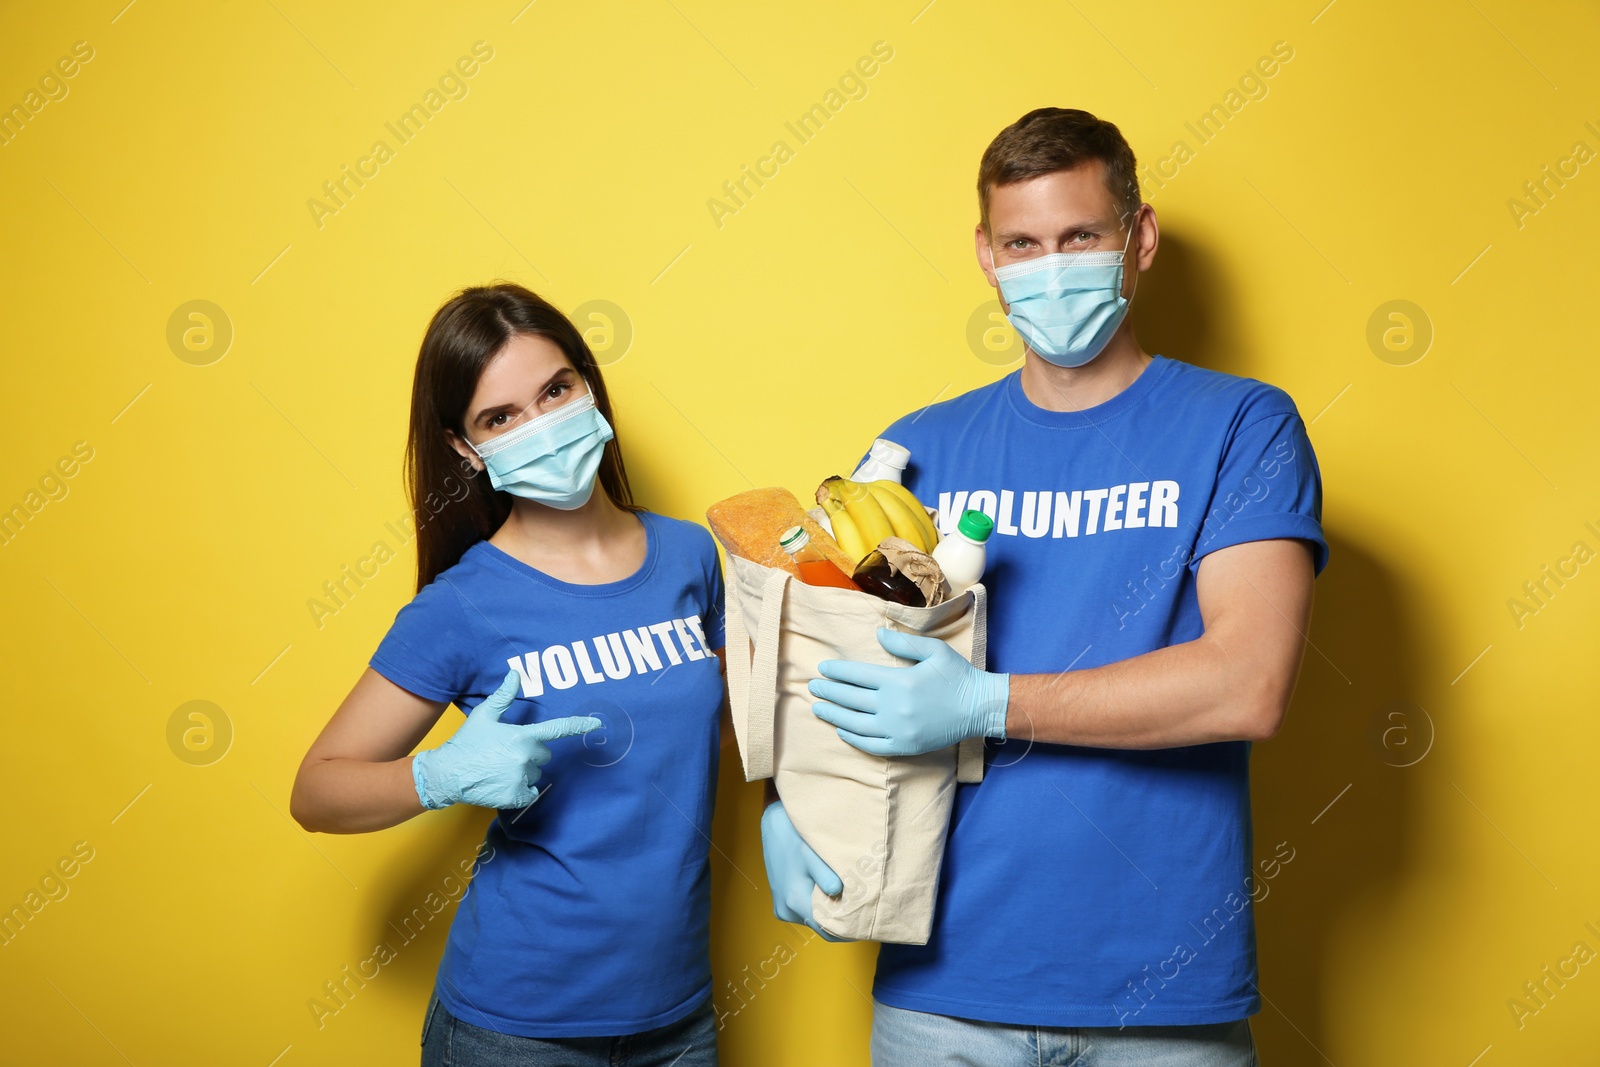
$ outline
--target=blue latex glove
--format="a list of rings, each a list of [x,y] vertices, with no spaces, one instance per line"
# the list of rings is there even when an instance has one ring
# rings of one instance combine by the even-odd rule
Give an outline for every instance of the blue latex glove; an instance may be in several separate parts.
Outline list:
[[[900,756],[916,755],[950,746],[970,737],[1004,738],[1010,675],[980,671],[942,640],[881,628],[876,632],[881,646],[895,656],[918,661],[910,667],[888,667],[846,660],[825,660],[817,666],[824,678],[809,682],[810,693],[824,699],[812,705],[815,715],[835,726],[841,738],[871,755]]]
[[[761,819],[761,834],[764,859],[776,917],[783,921],[806,925],[828,941],[847,940],[827,934],[814,922],[811,903],[813,887],[820,886],[827,896],[836,896],[843,891],[842,881],[801,837],[793,825],[780,801],[773,801],[765,810]]]
[[[417,753],[413,758],[413,778],[420,801],[427,809],[439,809],[458,802],[503,809],[525,808],[537,799],[541,792],[533,787],[552,755],[545,742],[586,733],[604,724],[593,716],[573,716],[526,724],[503,723],[499,719],[515,698],[520,678],[513,669],[494,693],[474,707],[459,730],[441,747]]]

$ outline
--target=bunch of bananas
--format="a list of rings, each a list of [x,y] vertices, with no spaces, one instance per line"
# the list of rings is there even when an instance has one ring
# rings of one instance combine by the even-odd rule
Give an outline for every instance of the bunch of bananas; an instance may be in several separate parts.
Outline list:
[[[840,477],[831,477],[823,482],[816,492],[816,501],[828,515],[835,539],[843,551],[858,563],[886,537],[900,537],[925,552],[930,552],[940,539],[931,519],[917,498],[899,482],[887,479],[863,483]]]

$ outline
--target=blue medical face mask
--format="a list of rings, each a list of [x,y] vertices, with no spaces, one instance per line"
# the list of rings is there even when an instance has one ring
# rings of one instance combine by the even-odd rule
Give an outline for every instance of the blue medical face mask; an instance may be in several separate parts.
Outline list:
[[[582,507],[590,499],[606,442],[613,439],[614,431],[596,407],[592,393],[587,393],[504,434],[473,448],[484,462],[494,488],[565,511]]]
[[[1125,259],[1132,232],[1131,224],[1123,252],[1057,253],[995,268],[994,274],[1008,309],[1008,318],[1032,350],[1053,365],[1079,368],[1101,352],[1125,317],[1131,298],[1122,297]]]

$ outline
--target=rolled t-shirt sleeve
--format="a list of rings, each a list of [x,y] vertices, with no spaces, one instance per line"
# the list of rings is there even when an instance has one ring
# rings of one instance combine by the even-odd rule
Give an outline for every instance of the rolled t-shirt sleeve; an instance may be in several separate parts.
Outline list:
[[[1320,470],[1304,424],[1290,402],[1290,410],[1253,418],[1235,432],[1224,447],[1215,484],[1189,566],[1196,570],[1201,559],[1214,550],[1246,542],[1282,538],[1307,540],[1314,550],[1314,575],[1321,573],[1329,556],[1321,522],[1322,492]]]
[[[459,592],[443,578],[431,582],[401,609],[369,661],[369,666],[397,685],[425,699],[454,702],[466,692],[470,684],[472,636]]]

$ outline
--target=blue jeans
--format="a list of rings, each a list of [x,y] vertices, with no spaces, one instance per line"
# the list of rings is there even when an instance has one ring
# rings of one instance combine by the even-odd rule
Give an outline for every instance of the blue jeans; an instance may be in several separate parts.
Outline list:
[[[1205,1025],[1084,1028],[1016,1026],[937,1015],[893,1007],[875,1000],[870,1054],[873,1067],[934,1067],[964,1065],[971,1067],[1197,1067],[1257,1067],[1258,1060],[1247,1020]]]
[[[430,998],[422,1029],[422,1067],[670,1067],[717,1067],[716,1023],[710,997],[682,1020],[632,1035],[571,1038],[529,1038],[483,1029],[452,1016],[434,993]]]

